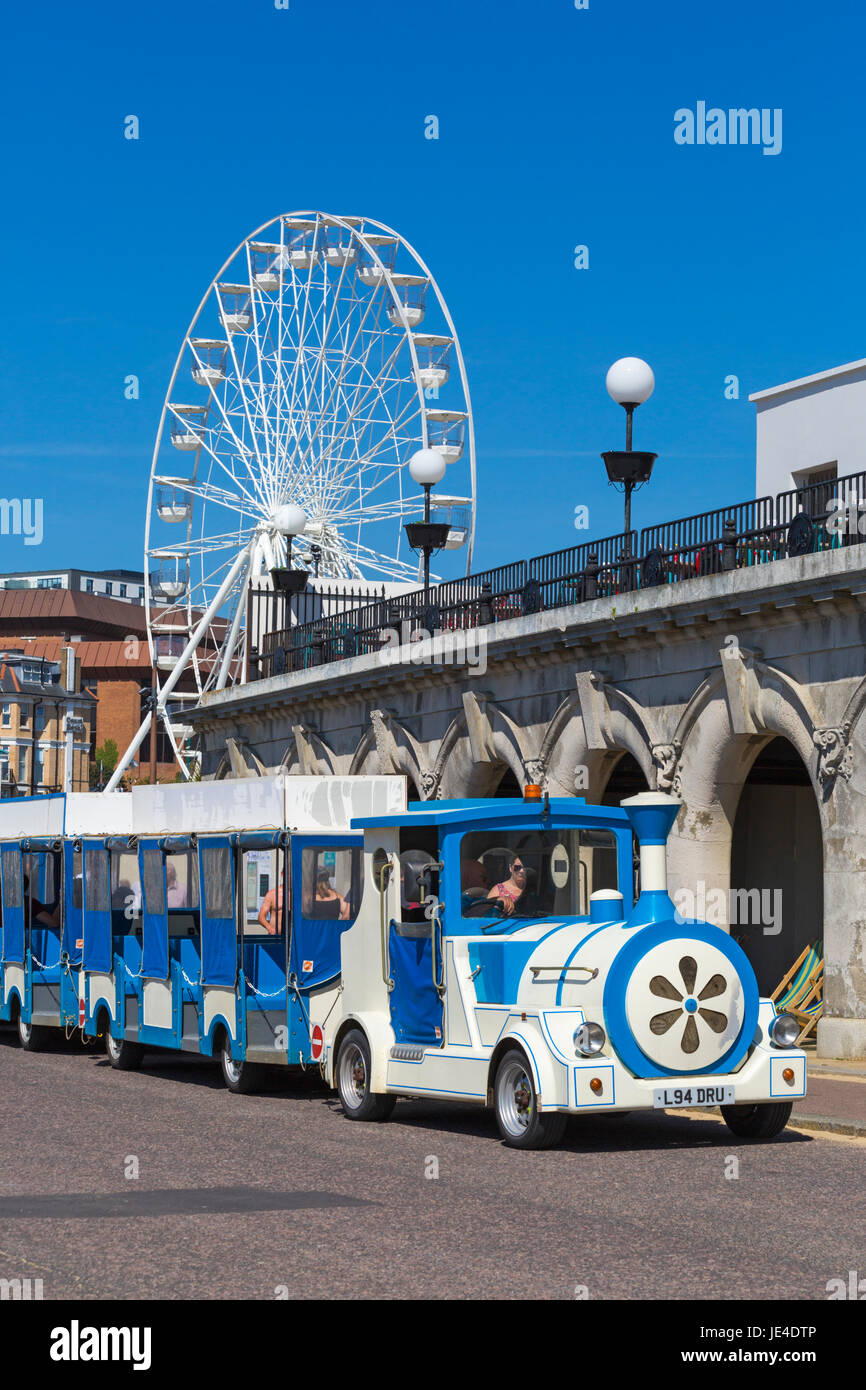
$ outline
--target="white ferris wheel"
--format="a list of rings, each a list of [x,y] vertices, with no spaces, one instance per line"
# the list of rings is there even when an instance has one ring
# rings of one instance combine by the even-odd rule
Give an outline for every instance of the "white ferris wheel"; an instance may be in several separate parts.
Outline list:
[[[145,535],[148,642],[158,684],[157,704],[113,775],[112,790],[155,719],[162,722],[183,772],[190,772],[179,750],[184,732],[179,704],[246,678],[248,593],[288,560],[322,580],[417,584],[418,563],[407,545],[403,523],[421,515],[422,500],[408,473],[408,460],[418,448],[435,448],[448,463],[448,489],[433,497],[455,520],[448,545],[464,549],[466,574],[472,565],[476,494],[474,432],[465,367],[454,324],[438,285],[418,253],[393,229],[367,218],[301,212],[282,215],[258,228],[234,250],[211,282],[185,335],[167,391],[153,453]],[[303,513],[301,534],[286,521]]]

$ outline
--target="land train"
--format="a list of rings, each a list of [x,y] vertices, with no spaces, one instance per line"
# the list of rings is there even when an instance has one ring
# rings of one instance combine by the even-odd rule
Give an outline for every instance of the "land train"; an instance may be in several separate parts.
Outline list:
[[[0,803],[1,1019],[15,1024],[23,1048],[38,1050],[59,1030],[102,1040],[113,1068],[135,1069],[148,1048],[178,1049],[214,1057],[231,1092],[253,1090],[265,1066],[318,1067],[350,1120],[384,1121],[400,1097],[435,1097],[493,1107],[502,1140],[511,1147],[544,1148],[560,1140],[569,1116],[717,1106],[736,1135],[767,1140],[782,1130],[807,1081],[796,1021],[760,996],[748,957],[723,929],[678,916],[666,888],[666,841],[680,804],[670,796],[646,792],[611,808],[547,795],[531,785],[522,799],[407,802],[403,777],[281,777],[137,788],[128,794],[47,796]],[[639,846],[639,891],[635,894],[634,846]]]

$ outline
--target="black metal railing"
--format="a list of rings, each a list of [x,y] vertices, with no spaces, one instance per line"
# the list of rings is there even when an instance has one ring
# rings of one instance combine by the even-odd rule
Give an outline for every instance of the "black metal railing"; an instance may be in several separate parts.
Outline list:
[[[669,583],[675,583],[857,543],[866,539],[866,471],[761,498],[748,500],[633,531],[599,539],[429,587],[386,596],[384,589],[359,594],[357,589],[308,591],[289,599],[265,589],[252,591],[251,602],[261,603],[255,630],[264,633],[260,650],[251,652],[250,678],[281,674],[380,651],[398,636],[403,643],[423,635],[473,629],[532,614]]]

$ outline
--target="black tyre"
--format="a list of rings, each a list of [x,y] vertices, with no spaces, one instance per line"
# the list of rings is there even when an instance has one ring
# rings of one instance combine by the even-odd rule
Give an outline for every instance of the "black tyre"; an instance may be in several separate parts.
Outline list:
[[[369,1090],[369,1080],[371,1073],[371,1062],[369,1045],[366,1037],[360,1029],[352,1029],[341,1041],[337,1056],[336,1067],[337,1088],[342,1108],[347,1118],[360,1121],[379,1122],[389,1119],[397,1102],[393,1095],[374,1093]]]
[[[498,1129],[505,1145],[523,1149],[542,1149],[554,1146],[562,1140],[567,1124],[567,1115],[562,1112],[543,1113],[538,1107],[538,1098],[530,1066],[523,1052],[515,1048],[504,1055],[498,1064],[494,1085],[494,1107]]]
[[[20,1045],[25,1050],[31,1052],[38,1052],[48,1047],[52,1039],[52,1031],[49,1027],[37,1026],[25,1022],[19,1010],[17,1018],[17,1028]]]
[[[137,1070],[141,1066],[144,1056],[144,1049],[143,1045],[124,1039],[116,1039],[111,1035],[110,1030],[106,1027],[105,1038],[105,1048],[108,1059],[112,1068],[123,1071]]]
[[[256,1085],[256,1075],[254,1067],[243,1061],[234,1060],[231,1055],[231,1043],[227,1034],[223,1034],[222,1042],[220,1050],[220,1067],[224,1083],[229,1091],[234,1094],[247,1094],[253,1091]]]
[[[721,1106],[721,1110],[723,1118],[731,1131],[739,1137],[760,1140],[772,1139],[784,1129],[790,1118],[793,1106],[791,1101],[750,1105]]]

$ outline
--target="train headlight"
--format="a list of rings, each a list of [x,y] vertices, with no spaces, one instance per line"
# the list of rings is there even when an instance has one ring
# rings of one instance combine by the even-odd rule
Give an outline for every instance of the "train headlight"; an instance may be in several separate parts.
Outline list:
[[[573,1037],[574,1046],[577,1054],[587,1057],[592,1056],[600,1052],[606,1043],[606,1034],[604,1029],[600,1024],[593,1022],[583,1022],[575,1031]]]
[[[781,1013],[775,1018],[770,1026],[769,1031],[772,1042],[780,1048],[790,1048],[795,1046],[800,1032],[800,1026],[793,1014]]]

